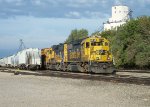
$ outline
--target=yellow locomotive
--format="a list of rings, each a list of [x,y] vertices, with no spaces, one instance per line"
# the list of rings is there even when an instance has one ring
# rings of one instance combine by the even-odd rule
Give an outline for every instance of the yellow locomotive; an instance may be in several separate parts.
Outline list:
[[[71,71],[85,72],[94,73],[113,73],[114,71],[112,55],[110,51],[109,42],[108,40],[102,37],[98,36],[93,36],[80,40],[74,41],[68,44],[63,44],[55,45],[50,48],[42,49],[41,52],[42,66],[43,68],[56,70]],[[44,57],[45,55],[45,59]]]

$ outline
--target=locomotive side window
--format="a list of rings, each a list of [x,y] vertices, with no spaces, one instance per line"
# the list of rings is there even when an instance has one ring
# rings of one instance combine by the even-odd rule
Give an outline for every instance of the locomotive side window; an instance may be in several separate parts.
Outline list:
[[[103,46],[103,41],[100,41],[98,44],[98,46]]]
[[[93,43],[92,41],[91,46],[94,46],[94,42]]]
[[[86,42],[86,48],[89,48],[89,44],[90,46],[89,42]]]
[[[97,46],[100,46],[102,44],[99,42],[98,41]]]
[[[103,42],[93,42],[92,41],[91,46],[103,46]]]

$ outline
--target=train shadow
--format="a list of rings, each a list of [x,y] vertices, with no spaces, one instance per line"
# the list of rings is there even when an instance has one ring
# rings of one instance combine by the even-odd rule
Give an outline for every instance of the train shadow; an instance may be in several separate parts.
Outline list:
[[[46,71],[31,71],[29,72],[21,71],[20,70],[18,74],[25,75],[43,76],[48,76],[53,77],[64,78],[77,79],[81,79],[95,81],[104,81],[106,82],[121,83],[134,84],[139,85],[143,85],[150,86],[150,77],[146,76],[135,77],[131,75],[114,75],[108,74],[110,75],[101,74],[103,75],[97,74],[82,73],[68,72],[52,71],[48,71],[48,70]],[[1,72],[14,73],[14,75],[16,71],[14,70],[10,70],[2,69],[2,70],[0,69]]]
[[[99,81],[104,81],[108,82],[121,83],[133,84],[140,85],[145,85],[150,86],[150,77],[146,76],[135,77],[131,75],[119,75],[115,74],[117,75],[106,74],[108,75],[104,74],[92,74],[78,73],[72,72],[74,73],[66,72],[62,72],[60,73],[59,71],[55,72],[48,72],[47,70],[47,73],[43,73],[39,75],[36,76],[47,76],[56,77],[65,78],[78,79],[82,79],[96,81],[94,80]]]

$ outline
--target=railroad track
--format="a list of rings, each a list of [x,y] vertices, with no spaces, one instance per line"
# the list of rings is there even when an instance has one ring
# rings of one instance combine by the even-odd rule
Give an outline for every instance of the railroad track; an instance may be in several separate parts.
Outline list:
[[[150,73],[150,70],[125,70],[121,69],[123,70],[120,69],[116,71],[119,72],[126,72],[139,73]]]
[[[44,76],[59,77],[64,78],[81,79],[92,80],[92,81],[96,80],[97,81],[103,81],[117,83],[126,83],[130,84],[145,85],[150,86],[150,76],[140,76],[136,77],[128,73],[124,73],[124,75],[117,74],[115,75],[104,75],[94,74],[78,73],[68,72],[52,71],[47,70],[41,71],[29,71],[19,70],[19,71],[14,69],[0,68],[0,70],[1,72],[14,73],[18,72],[19,74],[24,75],[31,75],[40,76]]]

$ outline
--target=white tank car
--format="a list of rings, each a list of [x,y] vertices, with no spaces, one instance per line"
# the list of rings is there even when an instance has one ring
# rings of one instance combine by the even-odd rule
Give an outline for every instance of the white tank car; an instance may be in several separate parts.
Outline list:
[[[14,56],[13,55],[8,57],[7,58],[7,67],[13,67],[13,64],[12,59]]]
[[[14,61],[14,67],[18,67],[22,69],[23,69],[23,66],[25,68],[26,67],[25,64],[25,59],[24,61],[25,57],[25,52],[23,51],[18,52],[15,56]]]
[[[8,57],[3,57],[5,58],[0,59],[0,65],[3,66],[10,67],[14,67],[22,69],[32,69],[30,70],[38,69],[40,68],[41,60],[40,55],[41,57],[40,52],[41,51],[37,48],[28,48],[30,49],[26,49],[18,52],[18,53]]]
[[[15,67],[15,55],[12,55],[10,61],[11,59],[11,65],[9,66],[14,67]]]
[[[17,67],[19,64],[19,57],[18,53],[14,55],[14,59],[12,59],[14,62],[13,67]]]
[[[37,48],[36,48],[32,49],[32,51],[30,52],[30,56],[32,56],[28,58],[31,58],[31,62],[27,64],[31,65],[30,66],[30,69],[40,69],[41,61],[41,53],[40,55],[41,51]]]
[[[0,58],[0,66],[5,66],[4,59],[3,57],[1,60]]]
[[[40,55],[41,57],[40,52],[41,51],[37,48],[33,49],[31,49],[31,50],[27,52],[27,64],[29,69],[39,69],[40,68],[41,60]]]
[[[7,66],[8,62],[8,58],[6,57],[2,60],[4,60],[4,66]]]
[[[30,49],[26,49],[21,51],[16,54],[14,60],[15,58],[15,63],[13,64],[21,69],[39,69],[41,61],[40,63],[40,50],[36,48],[28,48]]]

